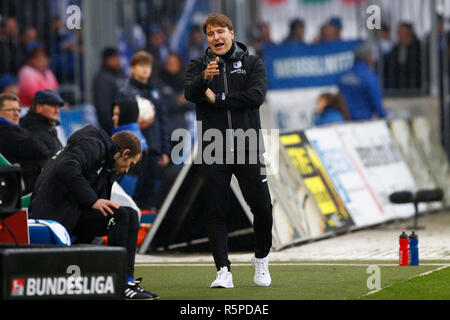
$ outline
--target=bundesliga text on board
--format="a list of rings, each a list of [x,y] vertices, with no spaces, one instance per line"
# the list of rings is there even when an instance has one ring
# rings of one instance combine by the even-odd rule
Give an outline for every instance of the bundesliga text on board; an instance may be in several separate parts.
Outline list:
[[[66,296],[90,296],[94,295],[109,296],[116,294],[116,283],[114,275],[105,275],[76,276],[58,276],[54,275],[46,276],[15,276],[11,277],[10,298],[17,298],[40,297],[49,297],[53,296],[57,297]]]

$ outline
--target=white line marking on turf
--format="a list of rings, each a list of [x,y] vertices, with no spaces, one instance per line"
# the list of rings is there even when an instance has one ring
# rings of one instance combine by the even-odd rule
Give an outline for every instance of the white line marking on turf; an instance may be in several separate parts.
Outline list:
[[[433,270],[428,271],[417,275],[415,275],[400,283],[403,283],[415,278],[422,277],[430,274],[444,269],[450,267],[450,265],[448,264],[424,264],[427,266],[436,266],[440,265],[440,267]],[[378,289],[371,291],[361,297],[369,296],[382,290],[390,287],[399,283],[395,283],[386,287]]]

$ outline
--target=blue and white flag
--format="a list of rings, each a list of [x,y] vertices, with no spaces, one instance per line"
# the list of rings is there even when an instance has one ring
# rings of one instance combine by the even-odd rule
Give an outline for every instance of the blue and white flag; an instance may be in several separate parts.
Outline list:
[[[360,39],[355,41],[337,41],[311,45],[299,43],[289,43],[281,45],[266,45],[264,48],[264,54],[269,82],[269,89],[274,90],[307,87],[317,87],[335,85],[339,75],[349,70],[353,66],[354,58],[353,52],[356,46],[361,43]]]

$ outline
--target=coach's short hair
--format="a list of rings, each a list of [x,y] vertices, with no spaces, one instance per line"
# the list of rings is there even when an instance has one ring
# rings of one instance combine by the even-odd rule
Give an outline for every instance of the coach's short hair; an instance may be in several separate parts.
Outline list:
[[[10,93],[1,93],[0,96],[0,109],[2,109],[4,104],[4,101],[15,101],[20,102],[19,98],[14,94]]]
[[[133,66],[141,64],[148,64],[152,65],[154,61],[154,59],[152,55],[148,52],[144,50],[139,50],[141,51],[138,51],[132,56],[130,61],[130,65]]]
[[[135,156],[141,153],[141,145],[140,140],[134,133],[127,131],[122,131],[115,133],[112,137],[112,139],[119,148],[121,151],[125,149],[129,149],[130,151],[130,156]]]
[[[231,32],[233,29],[233,25],[231,20],[226,16],[222,14],[219,14],[215,13],[217,14],[212,14],[207,17],[204,21],[202,26],[204,34],[206,34],[206,30],[208,25],[224,27],[227,27]]]

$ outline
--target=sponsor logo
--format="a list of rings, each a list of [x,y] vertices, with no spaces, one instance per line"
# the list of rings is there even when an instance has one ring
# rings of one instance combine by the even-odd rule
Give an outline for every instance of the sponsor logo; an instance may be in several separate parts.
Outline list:
[[[47,276],[12,278],[10,297],[31,297],[54,296],[59,296],[74,295],[78,296],[91,295],[114,295],[116,291],[114,277],[111,275],[94,275],[90,276]]]
[[[234,70],[233,70],[229,73],[232,74],[236,73],[241,74],[246,74],[246,70],[244,69],[236,69]]]
[[[234,61],[233,66],[235,69],[243,67],[242,66],[242,62],[240,61],[236,61],[238,62],[235,62]]]
[[[24,294],[25,283],[25,279],[23,278],[16,278],[12,280],[11,286],[11,290],[10,295],[14,297],[15,296],[23,296]]]

